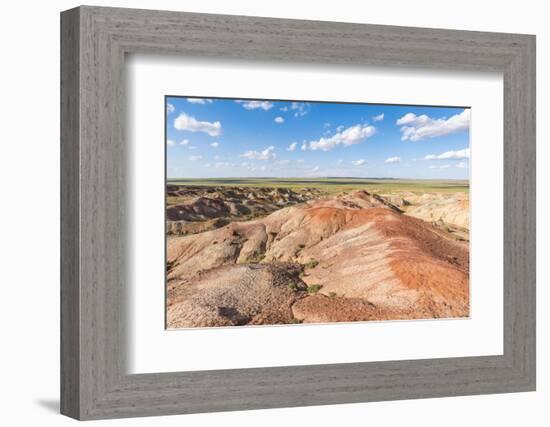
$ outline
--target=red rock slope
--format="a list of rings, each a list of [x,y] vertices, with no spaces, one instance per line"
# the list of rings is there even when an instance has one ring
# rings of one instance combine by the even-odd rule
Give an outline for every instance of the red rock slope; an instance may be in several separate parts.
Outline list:
[[[403,215],[399,209],[377,196],[362,190],[278,210],[264,218],[243,222],[233,222],[219,229],[189,236],[169,238],[167,251],[168,271],[168,326],[172,328],[205,326],[402,319],[461,317],[469,315],[469,253],[467,244],[455,240],[452,236],[422,220]]]

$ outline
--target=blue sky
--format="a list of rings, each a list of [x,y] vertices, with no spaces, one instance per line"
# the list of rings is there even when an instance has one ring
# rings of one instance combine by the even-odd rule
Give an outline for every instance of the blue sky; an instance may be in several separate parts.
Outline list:
[[[461,108],[305,102],[166,97],[167,178],[264,177],[382,177],[425,179],[469,179],[469,136],[470,110]]]

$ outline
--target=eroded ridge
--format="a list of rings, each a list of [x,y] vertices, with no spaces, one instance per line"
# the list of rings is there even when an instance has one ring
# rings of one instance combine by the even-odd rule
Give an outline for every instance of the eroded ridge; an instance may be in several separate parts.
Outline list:
[[[406,215],[402,206],[390,199],[363,190],[327,196],[310,189],[300,193],[291,190],[274,192],[270,189],[238,191],[233,188],[210,188],[208,198],[203,189],[191,188],[186,194],[192,202],[176,205],[193,206],[184,212],[189,223],[199,223],[205,220],[191,221],[198,212],[211,220],[221,211],[227,222],[194,234],[170,236],[167,241],[167,322],[169,328],[301,323],[457,317],[469,316],[469,252],[467,242],[432,222]],[[245,201],[264,196],[262,215],[252,219],[245,213],[231,218],[231,212],[241,212],[237,206],[249,206]],[[204,202],[204,198],[224,201],[225,208],[216,203]],[[168,218],[179,218],[169,209]]]

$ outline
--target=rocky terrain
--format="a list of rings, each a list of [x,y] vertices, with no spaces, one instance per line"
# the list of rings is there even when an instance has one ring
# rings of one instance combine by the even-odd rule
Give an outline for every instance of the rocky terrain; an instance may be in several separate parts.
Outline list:
[[[167,185],[167,234],[172,235],[182,235],[198,233],[223,226],[232,221],[241,221],[268,214],[284,207],[300,203],[320,197],[321,193],[318,189],[308,188],[297,190],[282,188],[254,187],[193,186]]]
[[[167,215],[169,236],[167,242],[167,327],[173,328],[403,319],[464,317],[469,315],[469,252],[467,240],[453,231],[452,227],[468,228],[458,224],[460,216],[448,213],[438,198],[430,200],[430,209],[421,209],[426,200],[396,195],[384,197],[362,190],[328,196],[315,189],[292,190],[286,189],[215,187],[189,187],[169,186]],[[457,224],[446,223],[442,218],[454,220]]]
[[[441,220],[447,224],[461,227],[469,229],[469,198],[468,194],[463,192],[449,193],[424,193],[420,195],[410,192],[401,192],[392,194],[382,194],[383,197],[400,207],[409,215],[432,222]]]
[[[448,231],[460,240],[469,241],[470,218],[469,199],[469,194],[464,192],[446,193],[429,193],[417,194],[410,192],[400,192],[391,194],[383,194],[383,197],[395,204],[406,214],[430,222],[435,226]]]

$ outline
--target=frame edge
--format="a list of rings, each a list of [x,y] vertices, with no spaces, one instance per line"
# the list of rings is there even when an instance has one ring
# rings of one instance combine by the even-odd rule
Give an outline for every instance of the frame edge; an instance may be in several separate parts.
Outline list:
[[[61,282],[60,303],[61,319],[60,342],[60,413],[81,420],[80,353],[80,288],[79,271],[80,267],[79,252],[80,239],[79,232],[80,221],[79,208],[79,185],[80,163],[79,159],[80,103],[80,8],[74,8],[60,13],[61,28],[60,37],[61,54],[60,73],[61,80],[60,91],[61,104],[60,109],[61,126],[60,133],[60,182],[61,190],[60,223],[61,235],[60,272]]]
[[[62,210],[62,346],[61,413],[77,419],[96,419],[300,406],[371,401],[350,390],[346,397],[335,397],[319,403],[301,401],[291,405],[273,401],[267,404],[260,399],[254,404],[244,395],[235,402],[208,406],[204,399],[177,387],[171,388],[168,382],[163,382],[164,394],[158,395],[161,376],[155,374],[147,375],[141,380],[132,375],[128,389],[116,379],[105,389],[104,378],[110,368],[106,362],[114,360],[102,335],[104,326],[113,325],[112,319],[106,322],[94,318],[87,304],[94,298],[99,298],[92,287],[101,287],[100,283],[86,283],[87,256],[85,242],[81,242],[81,232],[86,236],[86,189],[90,159],[86,154],[90,135],[86,134],[83,108],[96,99],[93,90],[99,83],[87,69],[94,59],[88,58],[90,46],[99,40],[93,36],[93,30],[100,30],[98,52],[102,60],[116,58],[125,48],[132,35],[153,35],[151,22],[143,23],[148,12],[164,19],[169,12],[84,6],[62,13],[62,147],[61,152]],[[535,389],[534,293],[535,275],[529,270],[534,264],[533,240],[534,222],[534,170],[521,169],[533,166],[535,138],[534,105],[535,86],[533,66],[535,62],[534,36],[506,34],[504,53],[508,70],[512,78],[509,83],[514,95],[513,111],[521,117],[511,125],[511,138],[517,145],[510,153],[514,161],[506,163],[513,171],[513,178],[507,179],[518,197],[511,207],[515,220],[525,218],[525,223],[514,223],[514,254],[523,256],[509,266],[516,274],[507,295],[520,304],[507,321],[514,326],[504,360],[496,358],[483,370],[489,375],[489,370],[498,370],[499,382],[453,390],[453,395],[530,391]],[[411,394],[405,391],[382,400],[437,397],[431,393],[419,391]],[[456,36],[466,33],[481,38],[489,38],[492,45],[497,34],[456,31]],[[101,61],[95,64],[109,83],[114,77]],[[199,19],[207,14],[172,12],[184,19]],[[117,27],[119,23],[117,13],[123,14],[124,29]],[[248,17],[253,21],[270,22],[270,18]],[[436,36],[452,30],[433,30]],[[320,21],[320,25],[333,27],[330,22]],[[208,19],[215,20],[218,15],[208,13]],[[222,372],[223,377],[232,377],[232,373]],[[178,28],[172,28],[170,34],[178,33]],[[343,24],[357,27],[365,24]],[[105,52],[107,45],[113,52]],[[513,56],[513,65],[507,60]],[[271,21],[296,21],[272,19]],[[385,27],[391,29],[407,27]],[[237,19],[242,17],[226,16]]]

